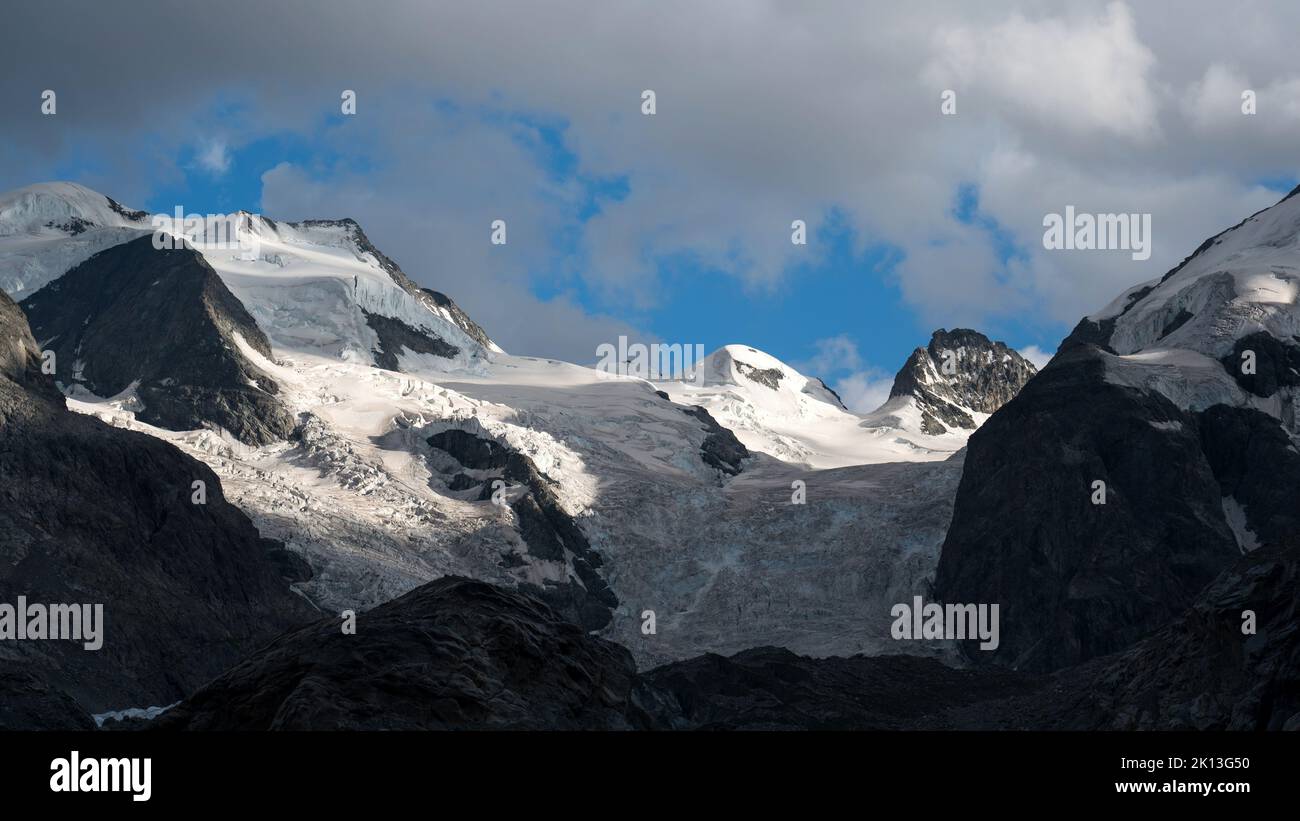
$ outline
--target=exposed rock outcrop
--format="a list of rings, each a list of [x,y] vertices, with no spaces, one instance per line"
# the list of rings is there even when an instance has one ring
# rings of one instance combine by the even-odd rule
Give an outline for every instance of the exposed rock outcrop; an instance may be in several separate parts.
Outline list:
[[[701,445],[701,457],[705,463],[725,474],[735,476],[743,470],[743,461],[751,455],[747,448],[738,439],[732,431],[724,427],[716,421],[706,408],[698,406],[689,406],[682,409],[685,413],[696,418],[704,424],[707,435]]]
[[[258,445],[286,438],[293,428],[293,420],[277,398],[278,385],[239,350],[240,340],[266,359],[271,357],[270,345],[257,324],[200,254],[189,247],[154,249],[152,237],[146,236],[100,252],[24,300],[22,306],[41,345],[56,355],[56,379],[66,387],[78,385],[101,397],[111,397],[133,388],[143,406],[136,414],[141,421],[172,430],[187,430],[213,425],[223,428],[245,443]]]
[[[551,485],[551,481],[538,470],[532,460],[496,441],[460,429],[449,429],[429,436],[427,444],[452,456],[460,465],[479,474],[477,479],[458,472],[449,481],[448,487],[471,488],[470,480],[481,483],[478,500],[491,500],[498,489],[523,487],[524,493],[513,493],[509,503],[519,533],[525,543],[530,562],[516,556],[512,563],[518,569],[532,562],[550,565],[564,581],[548,578],[539,583],[528,580],[524,570],[519,587],[535,594],[562,614],[589,630],[599,630],[608,625],[619,600],[598,571],[603,561],[574,519],[565,509]]]
[[[897,374],[890,392],[891,397],[912,396],[922,414],[922,432],[933,435],[943,434],[950,428],[974,429],[977,425],[970,412],[991,414],[1015,396],[1036,371],[1034,365],[1002,342],[993,342],[979,332],[967,329],[936,330],[926,348],[917,348]]]
[[[102,648],[88,651],[78,640],[0,641],[0,666],[7,680],[45,704],[67,697],[75,700],[84,712],[172,703],[281,632],[310,618],[313,611],[289,588],[271,554],[280,544],[261,538],[244,514],[225,500],[218,478],[208,467],[154,437],[110,427],[94,418],[69,412],[51,377],[41,374],[41,355],[16,304],[0,293],[0,601],[13,606],[22,595],[29,603],[103,605]],[[193,504],[194,482],[203,482],[207,503]],[[24,720],[39,722],[44,709],[23,709]],[[21,684],[14,670],[34,677],[38,684]]]
[[[1092,346],[1077,346],[1061,354],[970,437],[965,465],[937,572],[936,594],[947,603],[998,603],[1001,609],[1001,643],[995,651],[972,651],[971,660],[1041,671],[1058,669],[1127,647],[1186,610],[1198,592],[1241,552],[1223,514],[1220,487],[1203,450],[1196,419],[1160,395],[1105,381],[1104,354]]]
[[[648,727],[648,719],[630,698],[637,673],[630,653],[620,646],[592,636],[531,596],[463,578],[445,577],[357,616],[355,635],[343,633],[338,618],[328,618],[281,637],[164,714],[155,724],[158,729],[214,730],[539,729],[627,729]]]
[[[369,327],[375,332],[378,339],[379,349],[372,352],[376,366],[387,370],[401,371],[399,356],[405,351],[416,353],[425,353],[447,358],[454,357],[460,352],[457,347],[430,333],[414,327],[400,320],[362,310]]]

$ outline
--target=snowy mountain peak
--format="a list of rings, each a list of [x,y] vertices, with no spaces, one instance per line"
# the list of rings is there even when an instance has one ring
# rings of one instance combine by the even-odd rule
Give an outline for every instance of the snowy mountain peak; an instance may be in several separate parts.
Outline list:
[[[24,234],[38,235],[50,230],[61,232],[65,236],[75,236],[93,228],[148,228],[149,221],[146,213],[125,208],[110,198],[78,184],[66,182],[53,182],[32,185],[0,195],[0,238]]]
[[[125,208],[110,198],[77,184],[64,182],[37,184],[0,194],[0,288],[16,300],[21,300],[99,251],[141,236],[151,230],[148,213]]]
[[[818,378],[806,376],[775,357],[746,345],[727,345],[703,360],[695,379],[657,383],[672,401],[705,408],[720,424],[731,430],[747,449],[791,463],[823,468],[890,462],[944,460],[964,446],[967,431],[937,435],[923,429],[923,420],[915,398],[909,395],[865,417],[846,409],[839,397]]]
[[[731,386],[747,389],[759,386],[777,394],[791,396],[808,396],[843,410],[839,397],[819,379],[807,377],[775,357],[752,347],[734,344],[719,348],[701,363],[696,383],[706,386]]]
[[[1185,260],[1160,278],[1129,288],[1099,313],[1083,318],[1061,347],[1091,344],[1102,350],[1109,381],[1160,393],[1185,410],[1199,412],[1217,404],[1258,410],[1281,421],[1293,434],[1300,431],[1295,408],[1300,395],[1300,200],[1298,188],[1276,203],[1205,241]]]
[[[919,431],[936,437],[948,433],[950,429],[974,430],[984,419],[1012,398],[1036,371],[1034,365],[1004,343],[992,341],[978,331],[957,328],[951,331],[940,329],[934,332],[928,345],[915,350],[897,374],[887,403],[868,417],[880,422],[896,416],[901,421],[905,407],[919,414]]]
[[[20,301],[98,253],[160,229],[197,249],[257,322],[274,347],[353,362],[375,364],[390,370],[424,369],[477,371],[502,349],[445,294],[421,288],[371,242],[357,222],[351,218],[284,222],[242,211],[218,217],[184,214],[153,215],[124,207],[111,198],[75,183],[42,183],[0,195],[0,288]]]
[[[312,247],[349,255],[367,268],[367,275],[382,271],[383,277],[375,284],[373,276],[365,276],[366,283],[379,285],[382,291],[389,291],[393,286],[405,293],[406,315],[392,313],[393,294],[376,294],[374,288],[362,288],[361,277],[354,273],[355,295],[366,311],[393,318],[414,326],[423,326],[437,334],[437,328],[427,327],[428,313],[452,325],[467,337],[471,348],[477,346],[490,353],[503,353],[502,349],[450,298],[439,292],[421,288],[404,273],[399,265],[375,246],[357,221],[351,218],[329,219],[311,219],[295,222],[284,222],[238,210],[233,216],[239,218],[236,222],[243,257],[248,257],[246,249],[253,248],[258,261],[281,267],[300,256],[293,248]],[[383,354],[382,359],[390,369],[399,369],[392,357]],[[214,264],[223,256],[219,253],[209,258]],[[461,347],[454,341],[449,341],[453,347]]]
[[[1183,348],[1218,360],[1231,351],[1236,341],[1255,332],[1286,340],[1300,333],[1300,310],[1296,309],[1300,288],[1300,198],[1295,190],[1274,205],[1206,240],[1186,259],[1159,279],[1131,287],[1098,313],[1083,319],[1071,340],[1095,342],[1124,356],[1149,349]]]

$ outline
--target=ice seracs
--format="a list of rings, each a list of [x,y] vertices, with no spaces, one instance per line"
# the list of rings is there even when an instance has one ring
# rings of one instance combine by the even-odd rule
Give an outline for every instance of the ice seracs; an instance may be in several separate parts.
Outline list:
[[[254,259],[236,247],[197,249],[198,260],[243,307],[266,343],[248,332],[208,335],[246,364],[250,391],[276,386],[275,401],[292,422],[288,434],[242,439],[220,424],[165,430],[124,395],[104,398],[79,390],[68,407],[169,442],[213,468],[226,496],[246,512],[260,531],[311,563],[311,577],[294,580],[295,589],[323,611],[371,608],[432,579],[455,574],[569,598],[604,635],[624,643],[644,663],[774,643],[810,654],[873,652],[889,649],[888,606],[925,590],[950,516],[967,428],[932,436],[920,430],[921,418],[880,425],[847,410],[826,384],[750,347],[732,344],[703,359],[693,380],[657,382],[503,352],[447,295],[419,287],[350,220],[279,221],[250,214],[241,229],[257,233]],[[517,469],[467,464],[449,450],[470,438],[514,461]],[[44,250],[48,273],[61,277],[59,244],[80,237],[61,231]],[[75,309],[50,286],[33,297],[44,310]],[[654,642],[640,634],[640,613],[656,610],[659,628]],[[165,278],[136,271],[132,281],[143,291],[166,287]],[[497,479],[511,485],[503,505],[493,504],[491,486]],[[68,315],[49,327],[74,328],[86,315]],[[8,253],[13,234],[0,238],[0,254]],[[745,449],[722,441],[733,432]],[[588,598],[609,611],[593,613]]]
[[[353,220],[310,220],[298,223],[280,222],[256,215],[248,221],[249,230],[256,234],[257,259],[247,259],[237,250],[201,249],[206,260],[220,275],[228,288],[242,301],[277,348],[353,362],[382,364],[391,370],[405,370],[415,362],[443,371],[479,368],[500,350],[476,325],[461,326],[459,308],[417,287],[392,261],[378,252]]]

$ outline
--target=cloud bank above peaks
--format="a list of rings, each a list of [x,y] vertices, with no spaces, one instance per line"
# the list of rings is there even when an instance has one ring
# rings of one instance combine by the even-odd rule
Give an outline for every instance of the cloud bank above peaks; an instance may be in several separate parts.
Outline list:
[[[101,5],[52,2],[10,9],[2,44],[14,69],[0,79],[0,95],[22,113],[0,125],[0,178],[9,188],[29,182],[33,167],[57,170],[94,143],[93,184],[125,201],[148,199],[148,182],[191,174],[238,175],[241,151],[273,136],[307,145],[262,176],[262,211],[281,218],[351,216],[420,283],[449,292],[511,350],[585,360],[597,344],[648,323],[674,289],[692,286],[672,271],[731,280],[740,299],[792,286],[831,261],[820,232],[835,213],[859,252],[888,246],[899,260],[885,273],[919,328],[1017,322],[1043,344],[1135,282],[1159,277],[1208,236],[1279,198],[1259,181],[1295,177],[1294,135],[1300,74],[1290,60],[1300,6],[1254,2],[1244,13],[1224,15],[1218,3],[1067,2],[891,4],[736,2],[474,4],[391,2],[359,15],[354,4],[327,0],[304,7],[233,0],[220,8],[231,25],[193,25],[212,10],[182,2],[132,16]],[[1070,206],[1087,213],[1152,213],[1153,254],[1141,263],[1122,252],[1050,252],[1042,247],[1042,218]],[[36,101],[41,88],[60,89],[59,129],[38,115]],[[509,245],[490,246],[487,225],[499,217],[509,222]],[[1248,82],[1260,97],[1257,115],[1241,114],[1239,86]],[[341,90],[357,91],[357,116],[339,117]],[[790,244],[794,219],[809,223],[809,245]],[[656,92],[655,116],[639,111],[645,88]],[[956,114],[941,114],[942,91],[955,91]],[[975,206],[962,208],[961,191],[975,191]]]

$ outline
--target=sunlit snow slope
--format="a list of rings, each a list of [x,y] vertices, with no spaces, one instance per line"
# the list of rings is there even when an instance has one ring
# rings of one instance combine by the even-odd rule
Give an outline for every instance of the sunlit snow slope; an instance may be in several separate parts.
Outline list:
[[[919,417],[910,431],[904,427],[909,420],[864,427],[864,418],[847,410],[820,380],[806,377],[785,363],[757,349],[742,345],[728,345],[714,352],[700,365],[701,373],[691,379],[659,382],[657,386],[679,402],[705,407],[723,425],[731,429],[748,448],[791,463],[818,468],[827,468],[895,461],[922,461],[947,459],[964,444],[965,436],[951,436],[944,439],[925,437],[918,443]]]
[[[712,353],[688,379],[657,383],[675,401],[704,407],[722,424],[731,429],[749,449],[789,462],[819,469],[900,461],[934,461],[947,459],[964,446],[969,434],[1034,372],[1033,366],[1001,345],[998,364],[1014,355],[1015,378],[1000,374],[991,362],[993,343],[975,332],[963,331],[976,338],[980,347],[953,345],[956,367],[953,377],[943,375],[925,348],[918,348],[896,379],[894,395],[881,407],[863,416],[846,409],[837,395],[818,379],[807,377],[777,358],[749,346],[728,345]],[[941,407],[965,418],[945,428],[934,419]],[[935,339],[946,338],[947,332],[939,331]]]
[[[308,559],[315,573],[297,589],[324,611],[373,606],[440,575],[458,573],[498,583],[527,585],[562,598],[585,590],[610,609],[602,632],[628,645],[643,663],[775,643],[806,653],[935,652],[933,645],[898,646],[888,639],[889,607],[929,589],[962,465],[957,452],[969,430],[929,437],[905,419],[896,428],[849,413],[824,385],[753,349],[729,345],[706,361],[701,383],[649,383],[560,362],[507,355],[445,296],[419,288],[349,220],[286,223],[249,215],[244,229],[254,234],[256,249],[197,247],[270,341],[269,358],[235,337],[238,353],[279,385],[277,399],[296,422],[291,437],[255,448],[221,430],[167,431],[137,421],[138,397],[75,395],[69,407],[166,439],[209,464],[265,536],[281,540]],[[141,235],[149,222],[78,186],[33,186],[0,199],[0,276],[7,290],[28,294],[103,246]],[[703,458],[710,437],[719,435],[694,409],[701,406],[750,448],[737,476],[717,469]],[[497,449],[527,458],[535,479],[509,481],[500,505],[491,500]],[[467,433],[491,457],[477,468],[452,455],[447,431]],[[546,530],[564,533],[572,521],[592,552],[555,549]],[[655,635],[640,631],[646,609],[658,616]],[[92,248],[77,238],[104,231]]]
[[[147,213],[125,209],[105,196],[73,183],[60,182],[34,185],[0,195],[0,287],[18,302],[98,251],[148,233],[151,229]]]
[[[1193,254],[1161,278],[1132,287],[1098,313],[1082,320],[1070,339],[1100,344],[1112,354],[1106,361],[1110,380],[1158,391],[1185,409],[1199,411],[1216,404],[1255,408],[1280,420],[1293,435],[1298,432],[1295,408],[1300,376],[1300,199],[1294,191],[1275,205],[1255,214],[1203,243]],[[1243,373],[1244,353],[1250,351],[1255,374]]]

